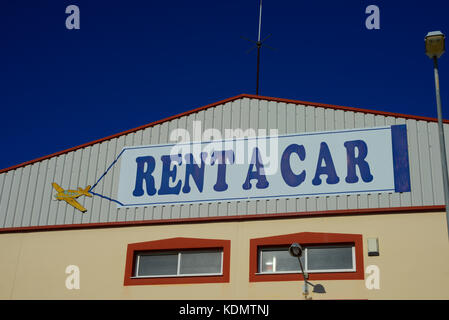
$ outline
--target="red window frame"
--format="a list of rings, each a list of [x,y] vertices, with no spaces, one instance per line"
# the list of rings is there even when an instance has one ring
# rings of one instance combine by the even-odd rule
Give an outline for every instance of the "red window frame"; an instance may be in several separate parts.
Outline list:
[[[249,282],[279,281],[296,281],[304,279],[302,274],[295,273],[275,274],[258,274],[258,254],[259,248],[274,246],[288,246],[296,242],[304,246],[315,245],[353,244],[355,247],[355,255],[356,271],[344,272],[335,272],[309,273],[309,280],[351,280],[356,279],[360,280],[364,279],[363,243],[363,238],[361,234],[322,233],[304,232],[298,233],[260,238],[250,240]]]
[[[124,286],[143,285],[168,284],[182,284],[205,283],[214,283],[229,282],[230,266],[230,240],[203,239],[193,238],[185,238],[180,237],[174,238],[128,244],[126,258],[125,271]],[[223,250],[223,262],[222,275],[218,275],[209,276],[205,275],[197,276],[156,277],[148,278],[132,278],[135,265],[136,252],[149,251],[167,251],[174,250],[179,251],[191,249],[219,249]]]

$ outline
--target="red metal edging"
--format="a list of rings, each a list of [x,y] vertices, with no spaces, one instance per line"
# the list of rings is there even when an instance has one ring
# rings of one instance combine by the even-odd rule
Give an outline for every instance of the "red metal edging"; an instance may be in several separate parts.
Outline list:
[[[289,218],[308,218],[328,216],[348,216],[378,214],[390,214],[436,212],[445,210],[445,205],[434,205],[432,206],[421,206],[407,207],[355,209],[300,212],[279,213],[265,214],[241,215],[191,218],[167,219],[133,221],[115,222],[95,223],[77,224],[55,225],[5,228],[0,228],[0,233],[12,233],[67,230],[105,228],[141,226],[180,224],[202,223],[219,222],[232,222],[254,220],[284,219]]]
[[[201,111],[222,104],[242,98],[257,99],[278,102],[298,104],[333,109],[338,110],[358,112],[370,114],[388,116],[432,122],[437,122],[436,118],[408,115],[404,114],[380,111],[350,107],[319,103],[287,99],[254,95],[248,94],[242,94],[229,98],[210,104],[163,119],[125,131],[100,139],[80,145],[55,153],[48,155],[0,170],[0,174],[21,167],[28,165],[67,153],[115,138],[147,128],[164,122],[169,121]],[[443,120],[444,123],[449,123],[449,120]]]
[[[230,98],[211,104],[201,107],[160,120],[144,125],[125,131],[103,138],[80,145],[58,152],[48,155],[32,160],[0,170],[0,173],[2,173],[37,162],[54,157],[77,150],[86,147],[109,140],[131,133],[165,122],[168,121],[197,112],[222,104],[235,100],[241,97],[242,95]]]

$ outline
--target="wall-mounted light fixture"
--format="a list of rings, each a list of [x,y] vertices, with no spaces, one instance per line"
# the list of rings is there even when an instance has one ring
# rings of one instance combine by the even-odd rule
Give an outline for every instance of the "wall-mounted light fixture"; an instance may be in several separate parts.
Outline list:
[[[304,279],[304,286],[303,293],[307,300],[307,297],[309,293],[308,289],[308,285],[310,285],[314,288],[312,292],[317,293],[326,293],[325,289],[323,285],[319,284],[314,285],[308,281],[309,276],[307,272],[304,272],[304,270],[302,264],[301,259],[300,259],[304,251],[302,247],[297,243],[293,243],[289,248],[289,252],[291,256],[296,257],[297,257],[299,262],[300,266]]]
[[[368,251],[368,256],[379,256],[379,247],[378,238],[369,238],[367,239]]]

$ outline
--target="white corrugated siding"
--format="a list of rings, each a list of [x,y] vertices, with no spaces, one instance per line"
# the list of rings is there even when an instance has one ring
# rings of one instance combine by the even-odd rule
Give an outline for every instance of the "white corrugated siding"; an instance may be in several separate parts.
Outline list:
[[[402,207],[444,204],[437,123],[432,122],[357,112],[271,101],[260,99],[242,98],[112,139],[0,174],[0,228],[126,221],[262,214],[270,213],[303,212],[367,208]],[[169,143],[169,133],[176,128],[185,128],[193,135],[193,121],[201,121],[203,130],[210,128],[216,128],[223,132],[225,128],[258,129],[278,129],[280,134],[369,127],[400,124],[407,124],[407,129],[411,182],[411,193],[382,193],[301,198],[289,198],[211,203],[201,203],[117,209],[115,203],[97,196],[92,198],[82,197],[78,200],[88,211],[83,214],[61,201],[53,201],[54,191],[50,183],[56,182],[65,188],[76,189],[96,182],[116,158],[124,146],[147,145]],[[116,198],[120,165],[120,159],[95,188],[94,192]],[[449,125],[445,124],[445,135],[449,138]],[[449,150],[448,138],[445,147]]]

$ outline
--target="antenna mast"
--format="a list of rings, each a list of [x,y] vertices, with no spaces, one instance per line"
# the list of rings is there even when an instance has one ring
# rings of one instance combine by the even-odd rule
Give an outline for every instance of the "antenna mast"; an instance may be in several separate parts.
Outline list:
[[[258,39],[256,44],[257,48],[257,71],[256,90],[256,95],[259,95],[259,84],[260,64],[260,49],[262,44],[260,40],[261,32],[261,27],[262,7],[262,0],[260,0],[259,22],[258,35]]]
[[[275,50],[275,48],[273,48],[264,44],[265,40],[269,38],[272,35],[270,34],[265,38],[261,41],[261,28],[262,6],[262,0],[260,0],[259,9],[259,19],[258,36],[257,41],[251,40],[247,38],[244,37],[240,37],[256,45],[250,49],[247,53],[251,52],[254,48],[257,48],[257,68],[256,89],[256,95],[259,95],[259,89],[260,67],[260,50],[262,46],[262,45],[270,49]]]

